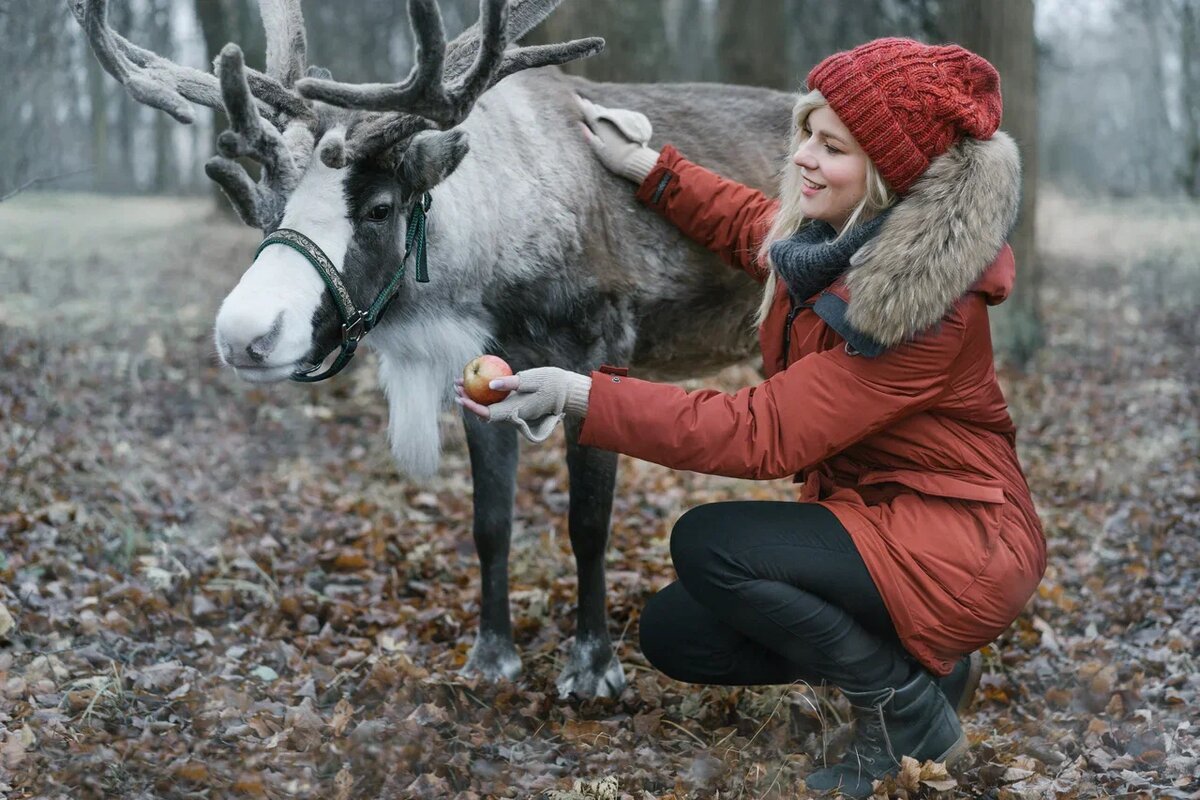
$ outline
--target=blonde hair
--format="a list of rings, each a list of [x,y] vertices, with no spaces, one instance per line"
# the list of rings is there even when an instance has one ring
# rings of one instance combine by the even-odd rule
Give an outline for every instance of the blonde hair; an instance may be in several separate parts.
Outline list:
[[[755,329],[762,325],[772,304],[778,280],[777,270],[770,258],[769,248],[774,242],[790,237],[808,221],[800,210],[799,201],[801,195],[802,181],[799,171],[789,160],[800,144],[804,125],[809,115],[816,109],[827,106],[828,102],[817,89],[799,96],[792,113],[791,147],[780,178],[780,208],[757,253],[758,262],[767,267],[768,272],[760,305],[754,317],[753,325]],[[896,196],[871,160],[867,160],[866,191],[863,198],[853,209],[837,238],[844,235],[855,226],[872,218],[895,203]]]

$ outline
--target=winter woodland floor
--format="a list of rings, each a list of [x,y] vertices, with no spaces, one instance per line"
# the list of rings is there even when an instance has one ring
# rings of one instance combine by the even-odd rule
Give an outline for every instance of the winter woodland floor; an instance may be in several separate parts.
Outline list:
[[[0,790],[10,798],[425,798],[534,797],[725,798],[797,797],[812,765],[845,744],[844,702],[806,687],[702,688],[675,683],[648,668],[637,647],[638,614],[647,598],[673,578],[666,541],[672,522],[689,506],[723,498],[791,498],[789,481],[756,484],[680,473],[623,458],[608,565],[611,630],[631,684],[617,700],[559,701],[552,687],[573,629],[575,578],[565,527],[567,484],[561,435],[522,454],[511,568],[516,635],[526,671],[514,685],[479,685],[457,677],[477,625],[478,570],[470,532],[470,489],[463,435],[448,412],[445,458],[437,481],[422,487],[397,479],[386,445],[386,409],[367,358],[331,385],[254,388],[216,368],[209,333],[216,307],[253,251],[255,232],[210,218],[207,201],[113,198],[28,192],[0,205]],[[1048,344],[1026,376],[1004,372],[1022,454],[1046,527],[1051,564],[1039,591],[1007,635],[987,651],[985,680],[966,724],[975,761],[952,785],[914,770],[880,796],[1030,798],[1200,798],[1200,538],[1200,207],[1163,204],[1074,204],[1050,195],[1041,210]],[[728,389],[754,377],[743,368],[719,376]]]

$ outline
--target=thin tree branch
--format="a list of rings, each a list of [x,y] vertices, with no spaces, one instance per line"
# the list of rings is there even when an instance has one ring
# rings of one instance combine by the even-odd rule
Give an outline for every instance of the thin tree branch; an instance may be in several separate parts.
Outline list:
[[[91,171],[96,167],[93,165],[69,172],[53,176],[45,177],[38,177],[31,179],[21,186],[0,198],[0,202],[4,202],[36,184],[50,182],[73,176],[79,174]]]

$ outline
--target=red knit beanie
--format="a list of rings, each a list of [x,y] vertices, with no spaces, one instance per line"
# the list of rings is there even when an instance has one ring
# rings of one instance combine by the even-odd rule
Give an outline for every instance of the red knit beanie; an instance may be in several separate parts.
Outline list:
[[[819,90],[894,190],[903,196],[936,156],[943,154],[964,135],[983,140],[989,139],[999,126],[1002,110],[999,74],[987,60],[957,45],[931,46],[905,38],[882,38],[830,56],[813,68],[807,79],[809,90]]]

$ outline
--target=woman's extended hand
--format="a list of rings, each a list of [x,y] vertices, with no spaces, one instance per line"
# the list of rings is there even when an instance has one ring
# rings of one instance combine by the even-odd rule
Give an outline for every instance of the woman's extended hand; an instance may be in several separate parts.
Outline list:
[[[585,417],[592,378],[555,367],[541,367],[521,371],[516,374],[491,381],[488,387],[498,390],[507,390],[512,393],[503,400],[488,406],[478,404],[465,395],[461,378],[454,380],[455,402],[489,422],[503,421],[513,424],[531,442],[543,442],[566,413]]]
[[[585,138],[600,160],[609,170],[634,182],[640,184],[653,168],[659,157],[659,152],[647,146],[652,134],[652,127],[648,118],[640,112],[624,109],[610,109],[596,104],[576,94],[575,97],[586,121],[580,123]]]

